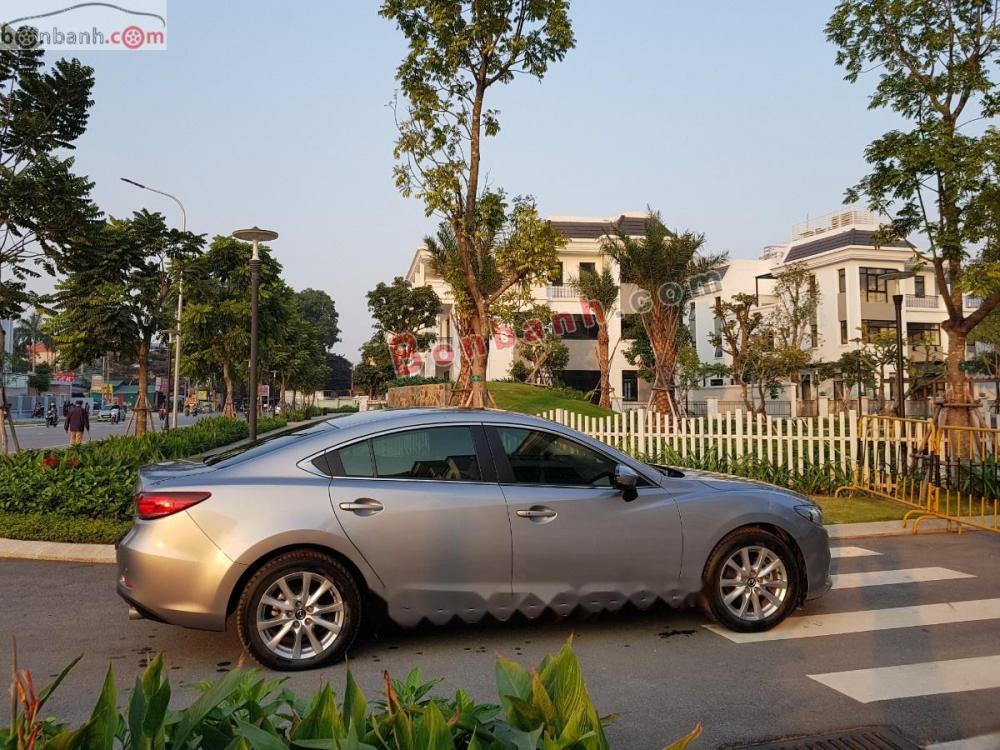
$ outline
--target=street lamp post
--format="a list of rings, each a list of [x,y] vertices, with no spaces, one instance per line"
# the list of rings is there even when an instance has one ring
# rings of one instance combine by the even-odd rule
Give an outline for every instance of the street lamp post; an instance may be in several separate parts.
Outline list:
[[[895,310],[896,338],[896,365],[895,369],[896,397],[896,417],[905,418],[905,411],[903,366],[902,305],[904,296],[900,294],[894,294],[893,299]],[[894,280],[898,281],[914,277],[916,272],[912,264],[906,263],[903,270],[884,273],[879,276],[879,280]]]
[[[181,318],[183,306],[183,274],[181,270],[179,277],[177,312],[175,343],[173,380],[172,389],[173,393],[171,409],[171,426],[175,428],[178,426],[178,406],[181,344]],[[182,213],[182,231],[186,233],[186,211],[182,203],[176,196],[147,186],[122,176],[121,180],[136,187],[165,196],[176,202]]]
[[[257,371],[258,347],[258,304],[261,260],[259,255],[258,242],[272,241],[278,237],[277,233],[254,226],[250,229],[238,230],[232,233],[233,237],[240,240],[252,242],[252,254],[250,263],[251,273],[251,329],[249,379],[249,390],[253,405],[248,409],[248,417],[249,437],[251,441],[255,440],[257,435],[258,379]]]

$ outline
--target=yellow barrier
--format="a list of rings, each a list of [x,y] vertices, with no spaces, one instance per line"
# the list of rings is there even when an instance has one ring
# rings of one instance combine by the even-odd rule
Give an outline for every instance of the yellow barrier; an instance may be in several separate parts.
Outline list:
[[[948,530],[961,533],[965,526],[1000,533],[1000,430],[974,427],[938,427],[932,421],[868,415],[860,419],[857,458],[850,484],[837,489],[835,496],[858,492],[888,499],[911,508],[903,517],[904,527],[912,520],[915,534],[924,519],[934,518],[946,521]]]

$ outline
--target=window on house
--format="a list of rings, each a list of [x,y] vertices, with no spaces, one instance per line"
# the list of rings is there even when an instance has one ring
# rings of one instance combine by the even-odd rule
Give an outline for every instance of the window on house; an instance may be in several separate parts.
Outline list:
[[[582,277],[586,274],[596,274],[596,264],[591,262],[579,263],[579,276]]]
[[[720,378],[713,378],[708,382],[712,386],[724,386],[724,379]]]
[[[915,297],[922,298],[926,296],[926,292],[925,277],[919,275],[914,277],[914,287]]]
[[[558,261],[557,266],[557,270],[553,272],[553,273],[549,280],[549,284],[553,286],[563,286],[563,263]]]
[[[624,401],[629,402],[634,402],[638,400],[638,374],[636,370],[622,370],[622,396]]]
[[[840,338],[841,344],[848,344],[848,325],[846,320],[840,320]]]
[[[911,345],[931,345],[936,346],[940,345],[940,328],[939,324],[931,323],[912,323],[906,325],[907,342]]]
[[[813,320],[810,324],[810,344],[811,348],[817,348],[819,344],[818,331],[818,326],[817,321]],[[773,339],[772,341],[772,349],[773,347]]]
[[[895,321],[891,320],[863,320],[862,325],[861,338],[866,343],[870,343],[875,336],[884,332],[895,332]]]
[[[839,293],[846,293],[846,269],[838,269],[838,289]]]
[[[594,315],[555,313],[552,320],[554,333],[566,340],[597,340],[599,328]]]
[[[894,272],[894,269],[864,267],[860,267],[860,288],[862,300],[868,302],[888,302],[887,284],[887,280],[883,278],[883,274]]]

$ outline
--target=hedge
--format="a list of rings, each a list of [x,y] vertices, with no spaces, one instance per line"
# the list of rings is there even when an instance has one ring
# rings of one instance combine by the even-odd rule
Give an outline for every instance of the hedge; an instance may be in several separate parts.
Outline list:
[[[249,430],[246,422],[226,417],[203,418],[192,426],[163,432],[149,433],[141,437],[117,436],[71,448],[26,451],[0,456],[0,513],[41,514],[121,521],[128,521],[133,515],[133,496],[139,468],[147,464],[199,454],[246,438]],[[260,420],[260,432],[285,426],[285,418]]]

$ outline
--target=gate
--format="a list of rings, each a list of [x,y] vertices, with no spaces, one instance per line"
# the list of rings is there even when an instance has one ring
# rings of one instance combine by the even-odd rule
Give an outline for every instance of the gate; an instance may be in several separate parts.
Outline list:
[[[870,415],[860,418],[858,444],[851,484],[837,489],[836,495],[858,492],[885,498],[910,507],[903,520],[904,526],[912,520],[915,534],[924,518],[938,518],[946,521],[948,529],[961,532],[965,526],[1000,533],[1000,430],[974,427],[937,427],[933,421]]]

